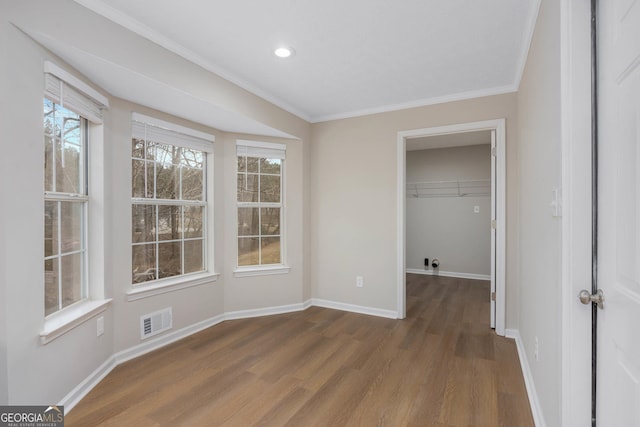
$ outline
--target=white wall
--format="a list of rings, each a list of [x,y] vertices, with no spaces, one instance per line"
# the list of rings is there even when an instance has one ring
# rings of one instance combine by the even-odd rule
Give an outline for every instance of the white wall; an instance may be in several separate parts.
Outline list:
[[[129,247],[131,239],[131,212],[130,171],[131,119],[133,111],[213,134],[217,140],[223,136],[221,132],[117,99],[112,98],[108,118],[104,125],[109,147],[106,158],[108,162],[106,169],[110,175],[109,201],[104,204],[109,207],[106,216],[111,224],[108,241],[109,249],[106,261],[107,272],[111,277],[105,282],[111,284],[109,297],[114,298],[113,311],[114,346],[114,352],[122,351],[140,343],[139,322],[140,316],[169,306],[173,307],[173,329],[177,330],[223,313],[224,285],[224,276],[215,282],[134,301],[127,301],[126,292],[130,289],[131,275],[131,252]],[[214,144],[214,178],[224,179],[221,172],[220,144]],[[224,203],[223,194],[214,188],[214,218],[224,215],[221,207]],[[222,262],[217,259],[222,253],[218,240],[213,239],[216,246],[214,271],[222,272]],[[217,237],[222,234],[223,230],[220,224],[214,222],[214,233]]]
[[[423,258],[437,258],[440,262],[440,271],[455,274],[472,275],[489,277],[491,273],[491,235],[490,225],[491,217],[490,194],[483,196],[448,197],[406,197],[406,269],[425,270]],[[489,180],[485,187],[478,191],[490,191],[491,169],[491,153],[489,144],[480,145],[422,150],[407,151],[406,160],[406,183],[441,181],[474,180]],[[474,206],[479,207],[479,213],[474,212]]]
[[[42,240],[44,230],[43,211],[43,164],[44,158],[42,132],[43,64],[46,54],[15,28],[11,27],[6,31],[8,48],[3,60],[3,81],[10,82],[3,93],[3,102],[11,106],[6,112],[7,121],[3,129],[3,155],[5,162],[0,178],[7,183],[2,200],[11,201],[12,209],[4,209],[5,232],[2,241],[8,246],[5,255],[4,279],[0,286],[6,286],[7,347],[8,377],[8,401],[13,404],[58,401],[107,358],[112,350],[113,328],[109,328],[102,337],[96,338],[95,323],[88,322],[76,328],[73,333],[65,335],[46,346],[40,344],[39,333],[43,326],[43,265],[44,251]]]
[[[561,218],[552,217],[550,206],[552,190],[561,186],[560,63],[560,2],[545,0],[541,6],[531,47],[518,94],[518,148],[519,152],[518,173],[519,234],[521,242],[518,253],[520,268],[518,280],[521,284],[521,295],[518,308],[520,332],[547,425],[556,426],[561,424],[561,323]],[[539,346],[539,362],[534,358],[534,341],[537,336]]]
[[[72,1],[57,0],[49,2],[0,2],[0,83],[3,97],[1,125],[3,152],[0,174],[3,204],[0,295],[0,404],[37,404],[58,402],[113,355],[139,345],[139,315],[168,306],[173,306],[173,332],[213,318],[229,310],[257,309],[282,304],[301,303],[310,290],[305,269],[309,256],[302,246],[308,238],[308,170],[303,169],[309,162],[309,124],[253,95],[113,24],[109,24]],[[215,102],[272,127],[297,136],[296,140],[276,140],[288,145],[287,190],[287,227],[290,240],[290,274],[265,278],[234,279],[231,268],[235,255],[229,245],[235,238],[235,227],[229,227],[235,196],[235,168],[230,168],[236,136],[113,97],[94,84],[95,88],[109,97],[110,109],[105,112],[103,157],[92,166],[104,168],[104,200],[100,202],[104,217],[104,269],[105,297],[114,299],[105,312],[105,334],[97,338],[95,317],[46,345],[41,344],[39,334],[43,326],[43,176],[42,109],[44,60],[49,59],[90,84],[83,76],[40,46],[10,23],[15,22],[36,31],[43,30],[60,40],[78,40],[79,44],[96,45],[95,54],[122,55],[121,61],[148,62],[164,65],[153,70],[144,67],[140,72],[155,72],[154,78],[171,85],[189,85],[189,90],[200,91]],[[131,282],[130,215],[130,135],[132,110],[216,135],[214,170],[214,228],[215,271],[222,274],[218,281],[129,302],[125,296]],[[125,50],[117,43],[104,44],[105,37],[130,42]],[[90,32],[98,26],[105,32]],[[71,21],[82,25],[66,25]]]
[[[224,257],[225,285],[224,306],[225,312],[230,312],[299,304],[305,300],[303,287],[304,273],[303,269],[305,252],[302,229],[303,225],[303,158],[302,146],[299,141],[286,140],[249,135],[225,134],[223,139],[224,153],[221,157],[225,176],[224,187],[225,200],[224,209],[224,245],[223,249]],[[277,142],[286,144],[286,155],[284,173],[284,227],[286,247],[286,262],[291,268],[290,273],[255,277],[235,277],[232,273],[237,266],[237,241],[236,237],[237,221],[236,205],[228,201],[236,201],[236,174],[237,170],[236,139],[253,140],[267,142]]]
[[[0,298],[0,404],[57,402],[113,354],[139,343],[137,324],[140,314],[173,304],[175,330],[224,312],[303,302],[310,297],[391,310],[396,310],[396,149],[397,131],[500,118],[507,118],[507,328],[520,329],[529,360],[533,361],[533,337],[539,337],[541,361],[532,363],[532,371],[548,425],[559,425],[560,341],[560,224],[549,212],[550,190],[560,184],[559,65],[559,3],[544,0],[519,94],[494,96],[311,125],[214,75],[105,20],[69,0],[0,2],[0,82],[3,98],[0,115],[3,150],[0,174],[3,201]],[[111,108],[105,117],[105,272],[106,296],[115,299],[105,314],[106,334],[96,338],[94,318],[45,346],[37,338],[43,324],[43,233],[41,100],[43,59],[53,57],[9,23],[47,32],[62,43],[73,40],[84,49],[106,56],[178,89],[200,94],[219,105],[300,138],[300,142],[286,141],[293,160],[299,161],[303,168],[288,161],[288,220],[290,275],[235,280],[229,270],[235,253],[229,193],[233,192],[231,160],[234,136],[110,97]],[[123,295],[130,282],[129,134],[130,111],[134,110],[213,133],[218,137],[215,169],[216,267],[222,275],[217,282],[128,303]],[[364,288],[355,288],[355,275],[364,275]]]
[[[516,145],[515,136],[517,111],[515,94],[507,94],[378,114],[355,118],[318,123],[312,126],[311,171],[312,283],[315,298],[396,311],[397,231],[397,166],[396,161],[397,133],[401,131],[502,118],[506,118],[507,184],[507,328],[516,328],[518,292],[516,259],[513,255],[517,248],[516,231]],[[357,288],[354,281],[357,275],[364,276],[364,287]]]

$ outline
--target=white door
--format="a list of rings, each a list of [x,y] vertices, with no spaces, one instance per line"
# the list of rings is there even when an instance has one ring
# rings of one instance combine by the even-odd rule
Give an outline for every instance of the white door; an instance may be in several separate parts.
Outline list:
[[[640,49],[640,0],[601,0],[599,4],[599,188],[598,278],[599,286],[604,292],[604,309],[598,311],[598,333],[597,412],[598,426],[640,426],[640,170]]]

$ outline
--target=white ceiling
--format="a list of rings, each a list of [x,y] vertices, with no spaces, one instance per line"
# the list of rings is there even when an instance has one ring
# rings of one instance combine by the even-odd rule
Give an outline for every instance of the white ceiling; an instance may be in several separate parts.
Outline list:
[[[248,90],[309,121],[315,122],[467,98],[515,91],[518,87],[540,0],[233,0],[75,0],[80,4]],[[275,47],[282,44],[294,47],[297,55],[287,60],[278,59],[271,53]]]

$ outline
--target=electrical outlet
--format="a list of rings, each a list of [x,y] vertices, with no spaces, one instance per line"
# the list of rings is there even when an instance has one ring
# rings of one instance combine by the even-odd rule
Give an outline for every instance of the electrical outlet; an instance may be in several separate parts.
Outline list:
[[[479,205],[475,205],[474,208],[474,213],[480,213],[480,207]]]
[[[102,316],[98,318],[97,319],[97,336],[100,336],[104,334],[104,317]]]
[[[534,338],[534,358],[536,362],[539,361],[539,343],[538,338],[536,335]]]
[[[363,280],[363,276],[357,276],[356,279],[356,287],[362,288],[364,284]]]

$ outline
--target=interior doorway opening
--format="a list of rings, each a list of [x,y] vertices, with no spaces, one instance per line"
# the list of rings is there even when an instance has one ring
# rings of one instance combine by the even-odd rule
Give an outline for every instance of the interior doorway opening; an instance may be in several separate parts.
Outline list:
[[[487,279],[491,280],[491,293],[487,296],[491,303],[491,316],[490,323],[498,335],[505,336],[505,224],[505,119],[494,120],[398,132],[398,318],[406,318],[406,273],[436,274],[468,278]],[[488,269],[482,269],[475,260],[468,260],[449,269],[433,265],[436,253],[426,262],[426,253],[416,258],[416,238],[407,239],[407,222],[413,226],[417,223],[414,217],[408,219],[407,200],[410,199],[411,215],[421,215],[413,211],[415,199],[444,198],[476,200],[472,206],[472,222],[480,220],[481,212],[490,213],[486,231],[490,241],[490,259]],[[471,177],[463,171],[454,172],[458,177],[443,175],[447,179],[415,180],[419,178],[431,178],[410,172],[412,179],[407,180],[407,151],[442,149],[438,152],[441,157],[468,150],[467,155],[473,155],[473,151],[481,150],[485,143],[490,158],[491,170],[489,177]],[[422,201],[420,209],[428,209],[429,202]],[[408,258],[407,244],[411,245],[411,253]],[[459,147],[461,150],[445,150]],[[415,161],[412,157],[411,168]],[[466,204],[453,202],[459,205]],[[469,257],[470,252],[464,256]]]

